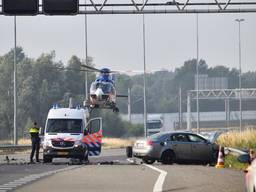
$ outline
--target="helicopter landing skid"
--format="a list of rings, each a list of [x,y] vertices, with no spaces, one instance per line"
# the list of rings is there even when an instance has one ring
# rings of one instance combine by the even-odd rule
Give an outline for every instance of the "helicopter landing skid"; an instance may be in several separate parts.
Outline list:
[[[119,108],[115,107],[113,108],[113,112],[119,113],[117,112],[119,112]]]
[[[102,104],[94,104],[89,101],[91,100],[88,100],[84,101],[84,107],[90,108],[89,109],[89,111],[92,112],[94,108],[95,109],[112,109],[114,113],[115,112],[117,113],[119,112],[119,108],[117,106],[116,108],[116,103],[112,102],[106,102]]]

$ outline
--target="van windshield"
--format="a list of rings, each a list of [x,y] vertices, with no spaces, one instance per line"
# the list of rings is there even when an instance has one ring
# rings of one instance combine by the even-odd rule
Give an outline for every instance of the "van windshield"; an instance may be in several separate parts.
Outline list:
[[[46,132],[49,133],[82,133],[83,128],[82,124],[82,120],[80,119],[48,119],[47,123]]]
[[[162,128],[162,122],[159,120],[155,120],[153,121],[147,121],[147,125],[146,123],[148,129],[158,129]]]

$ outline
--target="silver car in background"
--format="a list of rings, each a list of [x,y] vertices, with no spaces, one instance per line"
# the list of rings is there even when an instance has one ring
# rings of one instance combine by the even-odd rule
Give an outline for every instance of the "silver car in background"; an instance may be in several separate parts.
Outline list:
[[[152,135],[146,139],[137,140],[133,147],[133,156],[140,158],[146,163],[151,164],[157,161],[161,162],[164,164],[171,164],[174,162],[197,162],[210,163],[215,163],[217,159],[219,147],[217,144],[211,142],[202,136],[201,135],[189,132],[163,132]]]

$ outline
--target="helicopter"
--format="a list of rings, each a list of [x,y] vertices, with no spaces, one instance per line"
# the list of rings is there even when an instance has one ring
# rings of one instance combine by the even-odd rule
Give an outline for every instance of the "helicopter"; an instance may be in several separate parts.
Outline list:
[[[110,69],[106,68],[98,69],[91,66],[86,65],[82,65],[80,66],[84,68],[89,72],[99,72],[100,74],[95,80],[95,81],[91,83],[89,95],[90,97],[89,99],[84,101],[84,106],[86,107],[90,107],[91,109],[98,108],[112,109],[114,113],[115,112],[119,112],[119,108],[117,107],[116,100],[117,97],[129,97],[126,95],[117,95],[113,75],[112,76],[109,74],[118,73],[118,71],[111,71]]]

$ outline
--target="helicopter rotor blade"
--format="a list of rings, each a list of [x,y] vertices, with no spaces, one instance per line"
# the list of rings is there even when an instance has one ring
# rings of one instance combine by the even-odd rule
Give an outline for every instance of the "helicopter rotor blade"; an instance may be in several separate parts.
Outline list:
[[[123,97],[128,98],[128,95],[116,95],[116,97]]]
[[[64,70],[77,71],[82,71],[89,72],[93,72],[95,71],[83,69],[72,68],[68,67],[64,68],[66,67],[50,67],[50,69],[55,69]]]
[[[90,66],[81,64],[81,67],[83,67],[89,70],[98,72],[102,71],[98,69]]]

